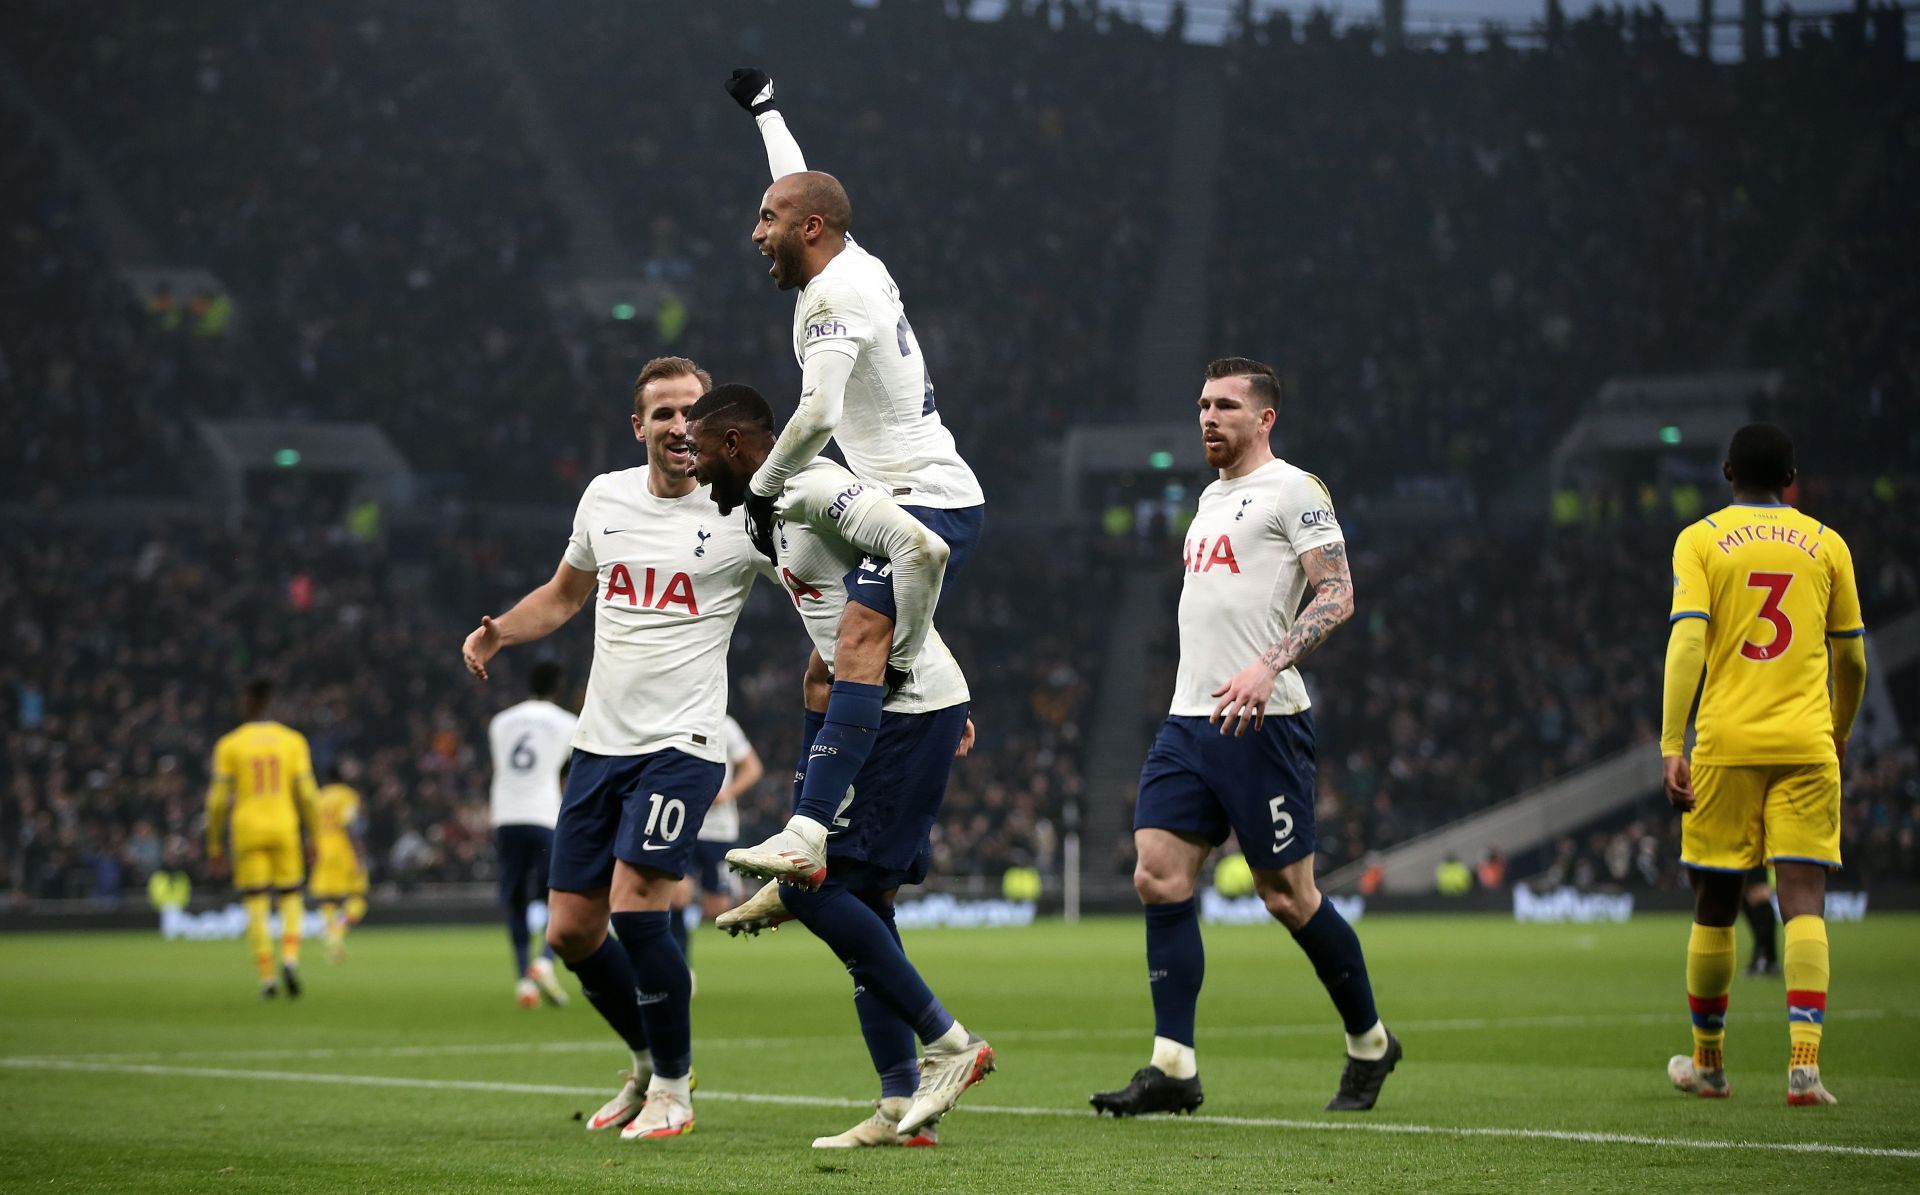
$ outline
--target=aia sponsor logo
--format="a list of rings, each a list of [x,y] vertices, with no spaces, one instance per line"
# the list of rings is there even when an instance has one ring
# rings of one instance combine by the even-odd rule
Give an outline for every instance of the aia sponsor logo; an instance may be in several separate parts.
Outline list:
[[[643,607],[664,611],[671,607],[681,607],[688,615],[699,615],[697,599],[690,576],[683,572],[674,572],[662,582],[662,574],[653,567],[644,567],[642,584],[637,586],[632,573],[624,563],[613,565],[609,571],[603,601],[612,604],[624,603],[633,608]]]
[[[1190,574],[1209,572],[1216,568],[1224,568],[1237,575],[1240,571],[1229,536],[1222,535],[1214,539],[1207,538],[1189,539],[1184,544],[1183,563],[1185,571]]]

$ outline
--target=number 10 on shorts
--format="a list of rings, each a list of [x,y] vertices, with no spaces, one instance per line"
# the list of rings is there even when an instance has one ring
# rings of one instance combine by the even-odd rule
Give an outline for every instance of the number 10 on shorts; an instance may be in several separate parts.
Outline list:
[[[1270,815],[1274,828],[1274,848],[1276,852],[1282,849],[1291,841],[1294,831],[1294,817],[1284,809],[1287,798],[1283,794],[1272,797],[1269,803]]]
[[[677,840],[682,832],[686,818],[685,802],[677,798],[671,799],[660,793],[652,793],[650,797],[650,811],[643,834],[643,838],[654,839],[657,827],[659,831],[659,839],[669,842]]]

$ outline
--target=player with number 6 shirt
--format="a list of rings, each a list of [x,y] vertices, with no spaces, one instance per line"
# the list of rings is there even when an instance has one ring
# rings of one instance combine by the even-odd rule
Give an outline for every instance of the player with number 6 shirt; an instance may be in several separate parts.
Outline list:
[[[589,1131],[621,1127],[624,1139],[658,1141],[692,1130],[689,966],[668,928],[674,890],[692,865],[696,833],[723,780],[728,644],[754,576],[764,566],[737,520],[723,517],[708,490],[694,480],[686,415],[712,381],[690,360],[668,357],[648,362],[636,380],[632,434],[647,447],[647,465],[597,476],[583,493],[562,562],[551,579],[499,618],[485,617],[462,649],[468,669],[485,680],[487,661],[505,646],[542,639],[591,600],[595,603],[595,651],[553,840],[547,940],[580,982],[584,994],[631,1050],[632,1070],[620,1092],[586,1122]]]

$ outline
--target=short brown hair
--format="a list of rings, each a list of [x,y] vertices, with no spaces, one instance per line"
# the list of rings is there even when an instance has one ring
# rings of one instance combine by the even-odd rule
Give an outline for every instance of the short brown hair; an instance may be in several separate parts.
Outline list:
[[[1243,377],[1247,379],[1253,396],[1262,406],[1277,410],[1281,396],[1281,385],[1275,370],[1267,364],[1245,357],[1226,357],[1211,362],[1206,366],[1205,377],[1209,380],[1232,377]]]
[[[633,393],[634,411],[636,415],[645,415],[642,395],[645,387],[654,381],[686,376],[692,376],[698,379],[704,391],[713,388],[712,376],[690,359],[676,356],[662,356],[649,360],[642,368],[634,384]]]

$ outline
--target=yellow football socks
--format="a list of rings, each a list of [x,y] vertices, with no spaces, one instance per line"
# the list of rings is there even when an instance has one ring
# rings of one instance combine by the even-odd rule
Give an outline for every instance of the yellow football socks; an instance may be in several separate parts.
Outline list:
[[[273,981],[275,976],[270,919],[270,895],[264,892],[246,894],[242,899],[247,915],[246,939],[255,960],[258,973],[263,983]]]
[[[288,966],[298,965],[304,914],[304,902],[300,891],[282,893],[279,900],[279,908],[282,924],[281,958]]]
[[[1694,1042],[1694,1063],[1699,1071],[1722,1069],[1726,1011],[1737,959],[1734,927],[1714,927],[1693,923],[1688,946],[1686,979]]]
[[[1791,1047],[1790,1067],[1817,1067],[1830,977],[1829,946],[1824,918],[1803,914],[1786,922],[1784,965]]]

